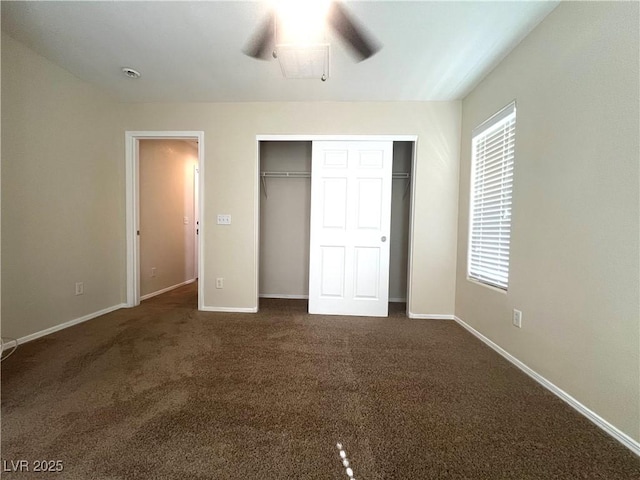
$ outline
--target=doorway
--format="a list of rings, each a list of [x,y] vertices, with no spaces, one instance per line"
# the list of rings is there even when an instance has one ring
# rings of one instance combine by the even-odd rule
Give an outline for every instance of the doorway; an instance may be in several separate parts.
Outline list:
[[[393,143],[393,157],[391,235],[388,293],[394,312],[406,302],[409,309],[411,289],[411,223],[413,204],[413,176],[417,136],[359,136],[339,137],[294,135],[290,136],[258,136],[257,211],[258,252],[256,293],[259,298],[289,298],[308,299],[309,293],[311,167],[313,141],[359,141],[363,142],[384,141]]]
[[[134,307],[143,300],[194,281],[202,269],[202,215],[204,137],[203,132],[125,132],[126,156],[127,307]],[[203,283],[198,281],[198,308],[201,310]],[[182,250],[177,259],[169,248],[174,248],[182,244]],[[170,157],[177,153],[176,162]]]

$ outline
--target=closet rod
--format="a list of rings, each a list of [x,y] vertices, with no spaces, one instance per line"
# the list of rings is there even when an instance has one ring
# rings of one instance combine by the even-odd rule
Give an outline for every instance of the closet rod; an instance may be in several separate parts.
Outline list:
[[[290,177],[297,178],[307,178],[311,177],[311,172],[294,171],[296,172],[261,172],[260,175],[261,177],[284,178]]]
[[[311,172],[298,171],[290,172],[285,171],[283,172],[270,172],[260,172],[261,182],[265,197],[268,198],[266,182],[266,178],[311,178]]]
[[[266,185],[266,178],[311,178],[311,172],[297,171],[290,172],[286,171],[282,172],[260,172],[261,182],[264,192],[266,198],[268,198],[267,190]],[[410,173],[392,173],[392,179],[410,179]],[[403,197],[406,196],[408,190],[409,182],[408,181]]]
[[[296,178],[306,178],[311,176],[311,172],[305,172],[299,171],[289,172],[283,171],[285,172],[260,172],[260,177],[283,178],[291,177]],[[409,179],[411,174],[407,173],[398,173],[394,172],[392,175],[392,179]]]
[[[410,178],[411,178],[409,173],[393,173],[392,176],[393,179],[406,179],[407,181],[404,191],[403,196],[403,200],[407,196],[409,189],[410,183]]]

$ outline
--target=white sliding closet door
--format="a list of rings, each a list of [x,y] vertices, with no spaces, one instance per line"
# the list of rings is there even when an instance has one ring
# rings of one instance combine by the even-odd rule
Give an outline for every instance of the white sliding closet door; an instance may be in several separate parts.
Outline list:
[[[309,313],[372,316],[388,316],[389,248],[393,143],[389,141],[314,141],[312,150],[311,215],[310,234]]]

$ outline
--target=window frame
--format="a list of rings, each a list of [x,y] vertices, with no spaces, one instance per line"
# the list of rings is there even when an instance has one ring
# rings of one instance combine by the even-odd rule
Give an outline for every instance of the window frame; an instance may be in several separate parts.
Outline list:
[[[515,99],[472,130],[471,138],[471,155],[469,213],[467,256],[467,280],[504,293],[508,292],[510,267],[512,222],[514,172],[515,168],[516,122],[517,105]],[[493,191],[490,195],[496,195],[495,188],[499,188],[500,201],[498,205],[499,219],[489,221],[480,219],[476,207],[479,195],[484,204],[479,211],[488,210],[485,190]],[[478,144],[493,136],[497,136],[504,143],[503,150],[497,157],[490,154],[488,162],[490,166],[486,168],[487,158],[478,159]],[[484,272],[481,258],[476,246],[482,239],[482,232],[478,232],[477,228],[487,227],[487,223],[493,223],[492,227],[497,230],[497,241],[494,237],[488,241],[489,245],[487,253],[495,255],[494,260],[484,258]],[[477,171],[479,161],[485,162],[482,168],[486,170],[495,169],[500,172],[500,181],[491,180],[490,185],[478,190],[477,183],[480,179],[487,183],[487,178],[479,177]],[[504,239],[505,232],[508,236],[505,243]],[[509,197],[503,198],[507,191]],[[505,211],[508,212],[505,222]]]

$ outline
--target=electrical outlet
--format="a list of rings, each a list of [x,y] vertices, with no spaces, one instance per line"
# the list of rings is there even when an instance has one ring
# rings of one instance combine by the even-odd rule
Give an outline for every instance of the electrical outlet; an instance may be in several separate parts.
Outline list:
[[[75,285],[75,295],[83,295],[84,293],[84,287],[83,282],[77,282]]]
[[[152,267],[151,270],[151,277],[156,277],[157,272],[157,268],[156,267]]]
[[[513,310],[513,314],[512,321],[514,326],[520,328],[522,327],[522,312],[516,309]]]
[[[189,223],[189,217],[185,216],[184,218],[183,216],[183,221],[184,225],[188,225]]]
[[[223,289],[224,287],[224,280],[222,277],[218,277],[217,279],[216,277],[216,288],[219,289]]]

